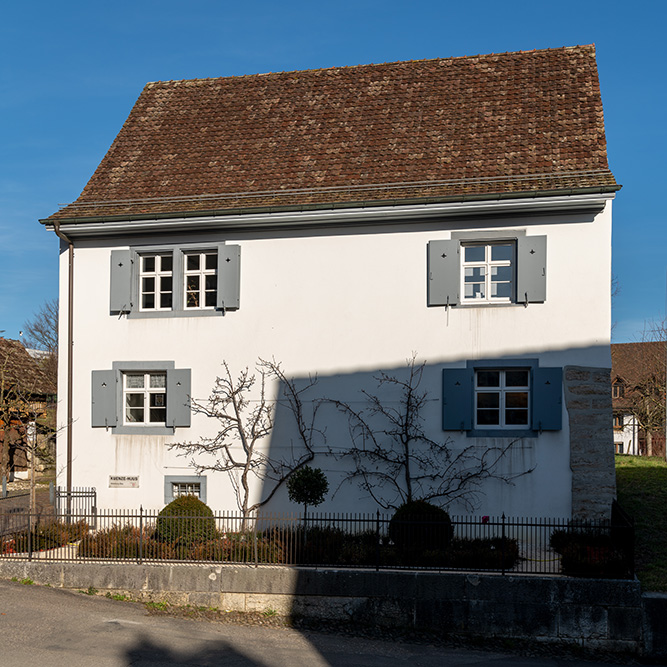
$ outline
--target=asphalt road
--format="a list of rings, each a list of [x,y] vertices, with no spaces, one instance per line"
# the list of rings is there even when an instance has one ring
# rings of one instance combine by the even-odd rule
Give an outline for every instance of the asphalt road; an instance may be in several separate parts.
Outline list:
[[[149,615],[142,605],[54,589],[0,580],[0,666],[43,667],[111,667],[176,665],[242,667],[259,666],[264,667],[302,665],[310,667],[336,666],[375,667],[390,665],[417,667],[465,666],[522,667],[588,667],[605,664],[554,658],[525,658],[503,654],[409,643],[384,641],[294,630],[210,623],[179,618]]]

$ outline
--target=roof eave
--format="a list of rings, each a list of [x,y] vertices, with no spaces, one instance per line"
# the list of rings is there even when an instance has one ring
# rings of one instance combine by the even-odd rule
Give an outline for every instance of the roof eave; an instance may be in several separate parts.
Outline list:
[[[47,230],[52,231],[56,223],[69,237],[132,234],[173,229],[226,229],[290,227],[389,222],[398,222],[419,218],[509,214],[524,212],[548,212],[601,209],[621,189],[620,185],[601,186],[539,191],[465,195],[388,200],[355,201],[306,204],[298,206],[283,206],[234,209],[214,209],[199,211],[173,211],[156,213],[41,219]]]

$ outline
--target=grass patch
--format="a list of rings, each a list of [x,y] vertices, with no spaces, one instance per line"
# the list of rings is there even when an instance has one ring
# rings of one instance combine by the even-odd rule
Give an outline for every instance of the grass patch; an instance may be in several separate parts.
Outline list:
[[[664,510],[667,506],[667,461],[656,457],[642,457],[626,455],[616,455],[616,471],[618,500],[621,505],[635,520],[636,536],[636,546],[635,550],[636,572],[644,590],[663,592],[667,592],[667,514]]]

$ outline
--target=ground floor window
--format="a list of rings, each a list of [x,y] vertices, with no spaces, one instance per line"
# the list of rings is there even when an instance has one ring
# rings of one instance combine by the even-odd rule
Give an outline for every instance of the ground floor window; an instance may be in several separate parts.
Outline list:
[[[166,505],[178,497],[189,495],[197,496],[203,503],[207,502],[207,480],[206,476],[190,475],[167,475],[164,479],[164,501]]]

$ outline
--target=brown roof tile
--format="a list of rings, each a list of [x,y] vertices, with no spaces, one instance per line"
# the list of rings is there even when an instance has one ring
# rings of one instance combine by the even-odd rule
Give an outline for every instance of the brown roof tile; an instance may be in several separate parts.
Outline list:
[[[4,391],[15,390],[21,395],[29,396],[38,395],[50,395],[56,393],[56,388],[48,378],[38,363],[26,350],[20,341],[0,337],[0,385],[4,387]]]
[[[148,83],[110,149],[76,202],[51,215],[50,220],[114,216],[135,216],[270,207],[392,202],[428,198],[473,198],[490,195],[587,188],[610,191],[618,188],[609,170],[594,47],[590,45],[547,50],[197,80]]]

